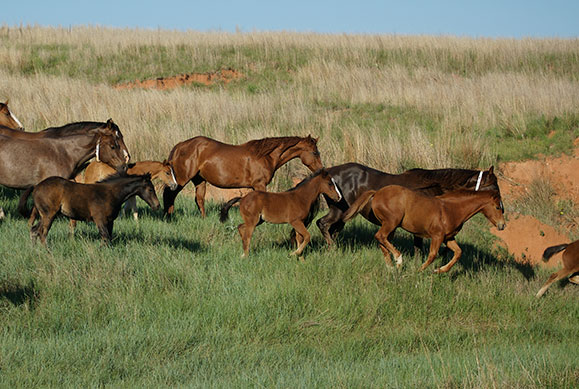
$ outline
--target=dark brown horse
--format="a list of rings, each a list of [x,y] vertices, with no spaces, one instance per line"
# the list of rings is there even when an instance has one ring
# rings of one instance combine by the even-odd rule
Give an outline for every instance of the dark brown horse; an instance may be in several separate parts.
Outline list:
[[[579,239],[569,244],[563,244],[547,248],[543,254],[543,261],[548,261],[550,257],[559,252],[564,250],[562,257],[563,268],[557,272],[553,273],[536,295],[537,298],[541,297],[551,285],[553,283],[559,280],[570,276],[569,281],[576,284],[579,284],[579,275],[572,275],[575,273],[579,272]]]
[[[29,224],[33,223],[37,213],[40,219],[31,229],[30,235],[33,240],[40,238],[41,242],[46,246],[46,237],[54,219],[58,213],[75,220],[94,221],[97,226],[102,239],[108,243],[112,239],[113,224],[119,213],[122,203],[132,196],[138,195],[154,210],[159,209],[159,202],[149,175],[138,176],[116,175],[95,184],[81,184],[59,177],[50,177],[38,184],[33,191],[34,207]]]
[[[169,215],[173,214],[175,197],[190,180],[194,183],[196,191],[196,203],[203,217],[205,217],[204,199],[207,182],[221,188],[252,188],[263,192],[272,179],[276,170],[286,163],[295,158],[299,158],[311,171],[317,171],[323,167],[317,145],[317,139],[310,137],[278,137],[255,140],[239,145],[230,145],[202,136],[198,136],[177,144],[171,151],[168,160],[174,169],[176,178],[179,186],[174,190],[166,187],[163,195],[165,212]]]
[[[12,112],[8,109],[8,100],[4,103],[0,103],[0,128],[4,127],[8,129],[11,129],[19,131],[24,131],[23,125],[21,123]]]
[[[342,198],[333,178],[323,169],[304,180],[291,190],[279,193],[273,193],[261,191],[251,192],[243,197],[237,197],[231,200],[222,207],[220,220],[223,222],[227,219],[228,211],[235,203],[240,202],[240,212],[244,222],[237,227],[242,239],[244,256],[249,254],[250,241],[255,227],[265,221],[277,224],[288,223],[295,229],[298,247],[291,255],[300,255],[310,240],[310,235],[305,226],[304,221],[308,214],[313,202],[317,200],[318,196],[323,193],[337,202]]]
[[[342,165],[326,168],[335,180],[343,195],[343,199],[339,203],[325,197],[329,208],[329,213],[316,222],[327,243],[331,245],[336,236],[344,228],[345,222],[342,216],[350,206],[363,193],[370,190],[377,190],[388,185],[399,185],[414,190],[418,190],[427,195],[438,195],[461,188],[467,189],[499,191],[498,183],[492,166],[486,171],[482,171],[462,169],[437,169],[433,170],[419,169],[413,169],[397,175],[387,173],[356,163],[348,163]],[[359,212],[368,220],[376,225],[380,223],[372,214],[370,204]],[[415,241],[416,246],[421,246],[421,241],[419,237]],[[309,219],[314,219],[312,214]]]
[[[500,195],[498,191],[486,191],[458,190],[434,197],[425,195],[398,185],[389,185],[377,191],[372,190],[361,194],[343,216],[343,221],[348,221],[358,213],[372,200],[371,209],[381,226],[375,236],[379,243],[386,262],[391,265],[390,253],[394,256],[397,266],[402,266],[402,255],[388,240],[389,236],[398,226],[415,235],[424,238],[431,238],[430,251],[426,262],[421,266],[420,270],[424,270],[435,258],[442,243],[454,252],[454,256],[449,263],[435,270],[435,273],[448,272],[461,256],[461,250],[454,238],[461,229],[464,223],[476,214],[480,212],[500,230],[505,229],[504,212]]]
[[[86,122],[71,124],[63,127],[47,129],[38,133],[17,132],[18,136],[0,135],[0,184],[15,189],[27,190],[20,198],[19,209],[23,214],[26,200],[34,185],[51,176],[57,176],[72,179],[83,169],[90,158],[94,157],[118,169],[124,169],[129,155],[117,125],[110,120],[106,123]]]
[[[156,161],[138,161],[127,165],[127,174],[132,175],[139,175],[150,174],[152,180],[159,179],[165,185],[173,189],[177,189],[177,184],[173,170],[170,164],[166,161],[162,162]],[[76,182],[95,183],[109,176],[116,174],[116,170],[102,162],[92,161],[87,167],[84,173],[84,178],[81,182],[77,177]],[[135,197],[130,197],[125,204],[125,210],[131,211],[135,220],[138,220],[138,215]]]

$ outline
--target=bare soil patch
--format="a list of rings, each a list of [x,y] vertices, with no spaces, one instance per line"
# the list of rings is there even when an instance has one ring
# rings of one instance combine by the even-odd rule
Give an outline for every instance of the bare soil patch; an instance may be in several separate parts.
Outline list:
[[[116,85],[115,88],[120,90],[138,88],[167,90],[195,83],[205,85],[211,85],[218,82],[228,83],[243,77],[242,73],[230,68],[228,69],[223,69],[215,72],[183,74],[171,77],[151,79],[142,81],[138,80],[131,82]]]
[[[530,184],[538,178],[548,180],[554,188],[556,197],[572,200],[575,204],[579,204],[579,138],[574,142],[575,148],[573,156],[552,157],[520,162],[509,162],[499,166],[499,184],[504,199],[515,199],[528,193]],[[554,227],[544,224],[531,215],[510,215],[505,231],[499,231],[495,228],[490,229],[492,233],[501,239],[500,245],[506,248],[519,262],[528,263],[535,265],[539,264],[550,267],[559,267],[561,254],[557,254],[546,264],[541,260],[542,254],[547,247],[572,241],[569,236],[557,231]],[[577,228],[577,222],[573,224],[568,228]]]

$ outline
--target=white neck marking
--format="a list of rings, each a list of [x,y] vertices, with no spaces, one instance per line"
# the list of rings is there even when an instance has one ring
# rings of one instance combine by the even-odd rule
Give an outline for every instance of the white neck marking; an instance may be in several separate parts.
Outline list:
[[[482,182],[483,171],[480,171],[478,177],[477,182],[475,187],[475,191],[478,191],[480,188],[481,180]]]

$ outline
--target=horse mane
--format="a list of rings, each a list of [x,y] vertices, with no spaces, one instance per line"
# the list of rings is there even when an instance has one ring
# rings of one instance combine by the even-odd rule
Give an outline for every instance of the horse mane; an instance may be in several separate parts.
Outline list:
[[[483,194],[487,195],[491,198],[500,198],[500,193],[497,191],[478,191],[462,188],[450,191],[436,197],[443,199],[449,199],[458,198],[471,197]]]
[[[147,180],[151,180],[151,175],[148,173],[141,175],[131,175],[124,172],[116,172],[116,173],[104,178],[104,179],[97,181],[97,183],[117,183],[125,181],[128,182],[145,179]]]
[[[435,181],[439,183],[444,183],[444,187],[453,187],[457,188],[464,187],[473,176],[478,174],[481,170],[459,169],[452,169],[450,168],[429,170],[417,168],[406,171],[406,173],[412,173],[421,177],[422,179],[430,181]],[[482,170],[486,173],[483,187],[489,187],[494,186],[498,191],[498,184],[495,174],[488,174],[488,171]]]
[[[287,137],[271,137],[260,139],[253,140],[249,141],[245,144],[251,151],[254,155],[260,158],[265,156],[271,153],[275,149],[281,146],[282,148],[282,152],[294,146],[305,138],[294,136],[289,136]]]
[[[74,122],[58,127],[51,127],[41,131],[51,137],[73,136],[74,135],[84,134],[88,131],[97,128],[103,128],[108,123],[98,122]],[[115,129],[118,130],[118,127]]]
[[[301,187],[312,180],[312,179],[327,171],[324,169],[320,169],[313,173],[309,176],[305,178],[295,186],[292,188],[288,190],[288,192],[293,191]]]

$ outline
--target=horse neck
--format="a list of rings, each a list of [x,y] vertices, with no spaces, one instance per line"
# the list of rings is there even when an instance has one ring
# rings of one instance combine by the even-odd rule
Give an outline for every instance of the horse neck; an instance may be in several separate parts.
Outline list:
[[[300,152],[295,146],[288,147],[282,142],[271,154],[270,152],[270,156],[274,161],[274,167],[276,170],[291,160],[299,156]]]
[[[446,205],[448,205],[447,209],[450,209],[452,214],[457,222],[463,223],[482,210],[492,199],[490,192],[481,192],[467,191],[461,196],[452,195],[448,196],[442,196],[438,198]]]
[[[77,135],[50,139],[54,142],[58,142],[64,149],[63,153],[68,155],[72,160],[76,161],[73,173],[77,175],[90,159],[95,156],[95,151],[98,138],[97,133],[91,134]],[[62,144],[66,142],[70,143],[68,145]]]
[[[135,163],[132,167],[128,168],[127,173],[135,175],[141,175],[149,173],[153,176],[155,176],[161,172],[163,168],[163,164],[161,162],[153,161],[140,161]]]
[[[139,180],[135,179],[128,182],[123,180],[118,183],[115,183],[116,189],[116,195],[118,199],[121,203],[126,201],[129,198],[138,194],[143,186],[143,181],[139,179]]]
[[[317,176],[293,189],[294,193],[298,196],[302,198],[308,205],[308,206],[312,204],[318,197],[320,193],[320,182],[321,180],[319,176]]]

